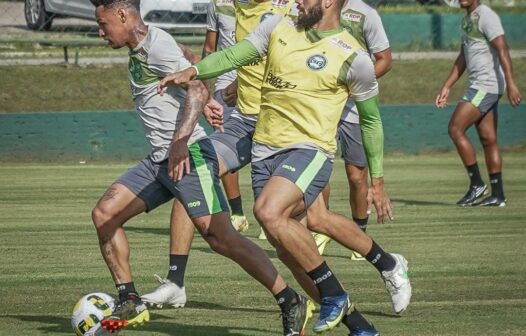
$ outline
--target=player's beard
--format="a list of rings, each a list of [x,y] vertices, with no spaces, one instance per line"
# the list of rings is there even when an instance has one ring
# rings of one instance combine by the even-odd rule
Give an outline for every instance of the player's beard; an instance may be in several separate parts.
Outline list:
[[[308,12],[303,15],[299,15],[297,22],[297,26],[300,28],[308,29],[320,21],[323,16],[322,5],[322,0],[318,0],[318,1]]]

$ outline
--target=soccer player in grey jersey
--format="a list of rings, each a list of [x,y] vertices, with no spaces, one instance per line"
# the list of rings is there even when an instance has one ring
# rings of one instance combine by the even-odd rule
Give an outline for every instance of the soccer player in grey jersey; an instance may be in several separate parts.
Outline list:
[[[437,107],[442,108],[446,106],[450,88],[461,76],[467,68],[469,79],[469,85],[464,95],[454,111],[449,123],[448,131],[467,170],[470,180],[469,190],[456,204],[460,206],[476,205],[481,206],[506,206],[506,200],[503,189],[501,170],[502,166],[500,151],[497,144],[497,136],[498,102],[506,87],[509,102],[515,107],[521,102],[521,95],[513,79],[512,64],[502,26],[498,15],[488,6],[481,4],[479,0],[460,0],[460,6],[466,10],[466,15],[462,21],[461,27],[463,31],[461,51],[455,62],[450,74],[440,91],[435,102]],[[466,134],[466,130],[474,124],[483,147],[491,185],[491,195],[477,203],[477,199],[486,193],[487,187],[480,175],[474,148]]]
[[[167,74],[190,66],[172,37],[162,30],[145,25],[140,16],[140,0],[90,0],[95,6],[100,35],[113,49],[129,47],[129,80],[138,115],[151,148],[150,154],[116,180],[106,191],[92,211],[92,218],[98,234],[101,252],[119,292],[119,300],[110,317],[101,321],[102,327],[112,332],[127,326],[135,326],[150,320],[149,312],[139,297],[133,283],[129,261],[129,246],[123,227],[127,220],[141,213],[150,211],[175,198],[182,204],[193,223],[213,250],[235,261],[248,273],[273,293],[279,304],[286,307],[282,312],[284,325],[289,325],[291,320],[295,321],[290,335],[299,334],[299,328],[306,319],[306,304],[304,298],[288,287],[261,248],[235,231],[230,222],[226,203],[219,184],[217,154],[197,120],[210,96],[202,81],[190,81],[185,85],[171,88],[162,96],[157,94],[156,88],[161,78]]]

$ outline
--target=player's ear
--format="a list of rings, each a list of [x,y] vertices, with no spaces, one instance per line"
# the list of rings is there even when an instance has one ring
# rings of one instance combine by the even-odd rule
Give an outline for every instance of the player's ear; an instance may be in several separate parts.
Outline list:
[[[126,9],[122,8],[119,8],[117,11],[117,16],[118,16],[121,23],[125,23],[127,19],[127,13]]]

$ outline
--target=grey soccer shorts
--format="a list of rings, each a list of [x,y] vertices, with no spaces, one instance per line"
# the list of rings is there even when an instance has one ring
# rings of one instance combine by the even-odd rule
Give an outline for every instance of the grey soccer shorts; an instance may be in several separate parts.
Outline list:
[[[360,126],[359,124],[347,122],[340,119],[337,131],[337,135],[341,150],[341,156],[346,165],[353,165],[359,167],[367,167],[367,160],[362,141]]]
[[[217,131],[210,135],[210,138],[219,158],[222,159],[227,168],[227,171],[232,172],[240,169],[251,162],[252,139],[254,134],[256,121],[239,112],[235,109],[223,125],[224,132]]]
[[[176,197],[182,203],[191,218],[196,218],[222,212],[229,212],[220,184],[220,180],[218,176],[218,163],[215,151],[209,139],[205,138],[189,146],[189,154],[191,169],[189,174],[185,174],[181,180],[177,182],[173,181],[168,175],[168,159],[158,163],[152,161],[150,157],[145,158],[118,178],[116,182],[124,185],[146,203],[148,212]]]
[[[315,200],[328,182],[332,171],[333,162],[324,154],[317,150],[311,149],[291,149],[287,151],[278,153],[267,158],[259,161],[252,162],[252,185],[255,199],[257,199],[266,184],[272,176],[279,176],[287,179],[294,183],[304,194],[305,209],[307,209]]]
[[[485,114],[489,112],[493,112],[496,116],[498,112],[498,103],[502,95],[498,94],[488,93],[482,90],[479,90],[472,87],[469,87],[465,92],[461,100],[463,102],[468,102],[470,103],[479,109],[480,113]]]

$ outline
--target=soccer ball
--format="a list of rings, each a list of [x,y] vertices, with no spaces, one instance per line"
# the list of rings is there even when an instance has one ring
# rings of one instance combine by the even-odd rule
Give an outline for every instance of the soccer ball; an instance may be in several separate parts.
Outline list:
[[[108,294],[96,292],[88,294],[82,297],[74,306],[71,320],[72,328],[76,335],[81,336],[93,336],[114,335],[102,328],[101,321],[105,318],[109,317],[113,311],[115,304],[115,300]]]

